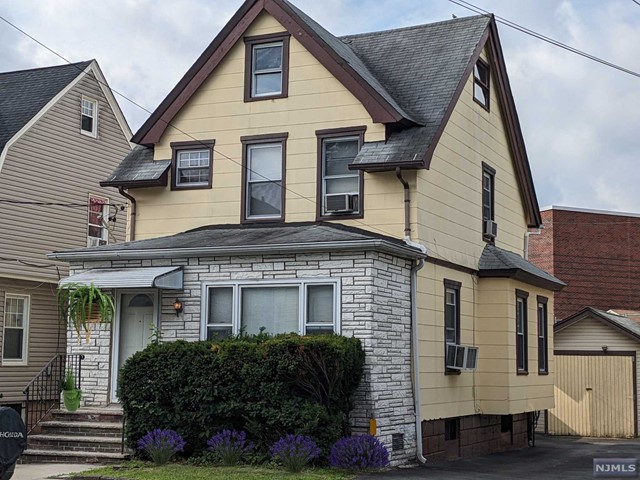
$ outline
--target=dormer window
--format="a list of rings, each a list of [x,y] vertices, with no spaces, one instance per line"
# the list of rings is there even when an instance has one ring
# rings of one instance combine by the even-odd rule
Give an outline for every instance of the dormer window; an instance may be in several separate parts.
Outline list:
[[[473,95],[475,101],[488,111],[489,111],[489,102],[490,98],[489,93],[490,92],[489,87],[490,76],[489,65],[479,58],[474,67],[474,90]]]
[[[288,91],[289,33],[276,34],[245,38],[246,47],[245,76],[245,101],[252,101],[287,97]]]
[[[84,97],[81,99],[81,133],[89,136],[96,137],[97,135],[97,121],[98,105],[97,101]]]

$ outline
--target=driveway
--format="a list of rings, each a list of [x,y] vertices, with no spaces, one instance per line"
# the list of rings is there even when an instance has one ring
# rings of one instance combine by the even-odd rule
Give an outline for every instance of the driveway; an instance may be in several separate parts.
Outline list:
[[[415,480],[427,479],[432,480],[449,479],[453,480],[512,479],[522,480],[561,479],[582,479],[593,478],[593,458],[640,458],[640,439],[623,440],[569,437],[550,437],[539,435],[536,439],[536,447],[449,462],[435,463],[424,466],[387,472],[360,477],[360,480],[373,480],[392,479]]]

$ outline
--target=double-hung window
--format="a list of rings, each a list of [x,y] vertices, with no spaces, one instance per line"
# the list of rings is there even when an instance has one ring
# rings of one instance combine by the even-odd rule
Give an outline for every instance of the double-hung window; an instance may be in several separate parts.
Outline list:
[[[27,361],[27,349],[29,322],[30,298],[28,295],[20,295],[7,293],[5,296],[2,351],[2,361],[3,365],[15,364],[24,365]]]
[[[104,245],[108,244],[108,231],[107,224],[109,217],[109,199],[91,195],[89,196],[88,217],[88,223],[87,246],[91,247],[96,246]]]
[[[81,98],[81,133],[89,136],[96,137],[97,135],[98,101],[83,97]]]
[[[528,333],[527,328],[527,303],[528,293],[520,290],[516,290],[516,360],[517,374],[524,374],[528,373],[528,342],[527,337]]]
[[[490,90],[489,86],[490,78],[490,74],[489,65],[481,59],[478,59],[474,67],[474,84],[473,97],[475,101],[488,111],[489,110],[490,96]]]
[[[548,374],[548,324],[547,305],[548,301],[547,297],[537,296],[537,317],[538,326],[537,330],[538,344],[538,374]]]
[[[276,34],[245,38],[246,47],[245,78],[245,101],[250,101],[286,97],[288,92],[288,74],[289,36],[288,32]]]
[[[242,332],[248,334],[257,334],[263,332],[274,334],[291,332],[308,335],[339,332],[339,301],[338,283],[334,280],[313,279],[281,282],[229,282],[213,285],[205,285],[206,306],[202,332],[202,337],[208,339],[223,338]]]
[[[355,159],[362,145],[364,132],[364,127],[331,130],[321,130],[316,132],[318,139],[318,200],[318,217],[323,218],[351,216],[361,217],[363,212],[363,180],[362,173],[357,170],[350,170],[349,166]]]
[[[210,188],[212,184],[212,164],[214,140],[171,142],[172,154],[172,189],[177,190]]]
[[[495,179],[496,171],[484,162],[482,165],[482,218],[483,238],[488,241],[492,242],[495,238],[497,233],[497,226],[495,223]]]
[[[461,283],[446,279],[444,281],[444,328],[445,346],[445,366],[454,364],[456,362],[451,358],[447,358],[447,355],[455,354],[455,350],[448,349],[447,345],[460,345],[460,295]],[[444,369],[448,373],[460,373],[460,370]]]
[[[279,221],[284,220],[284,207],[285,199],[284,178],[287,134],[277,134],[246,137],[242,137],[243,149],[243,202],[242,221]]]

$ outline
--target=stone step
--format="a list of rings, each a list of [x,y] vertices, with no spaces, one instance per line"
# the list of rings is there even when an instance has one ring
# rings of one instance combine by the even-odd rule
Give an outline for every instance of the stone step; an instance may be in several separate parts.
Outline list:
[[[99,409],[83,408],[73,412],[69,412],[65,410],[55,410],[51,412],[51,419],[58,421],[81,422],[98,422],[105,423],[109,422],[122,424],[123,418],[123,413],[121,409]]]
[[[40,424],[41,428],[41,433],[47,435],[68,435],[88,437],[121,437],[122,433],[122,423],[106,422],[72,421],[49,420],[51,421],[45,421]]]
[[[29,435],[27,448],[37,450],[78,452],[80,451],[89,452],[122,453],[122,439],[118,437],[62,435],[42,434],[36,435]]]
[[[40,450],[27,448],[20,459],[20,463],[87,463],[108,464],[119,463],[130,459],[128,454],[123,455],[119,453],[83,452],[58,451],[48,450]]]

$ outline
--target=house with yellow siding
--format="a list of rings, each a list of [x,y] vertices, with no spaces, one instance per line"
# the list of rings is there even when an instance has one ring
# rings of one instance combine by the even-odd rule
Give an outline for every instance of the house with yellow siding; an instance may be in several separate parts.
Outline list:
[[[117,402],[117,372],[127,357],[145,346],[154,325],[166,341],[218,338],[243,332],[335,333],[360,337],[366,352],[366,367],[351,419],[353,433],[372,431],[389,448],[392,464],[460,457],[526,446],[532,440],[537,412],[553,407],[554,362],[552,352],[553,295],[564,283],[523,259],[528,229],[541,223],[533,181],[493,17],[477,16],[387,31],[335,37],[287,0],[247,0],[131,140],[138,145],[102,185],[120,189],[131,202],[128,243],[52,253],[52,257],[70,262],[70,282],[91,283],[113,290],[117,305],[116,320],[93,335],[89,343],[68,342],[70,352],[85,354],[84,405],[98,407]]]

